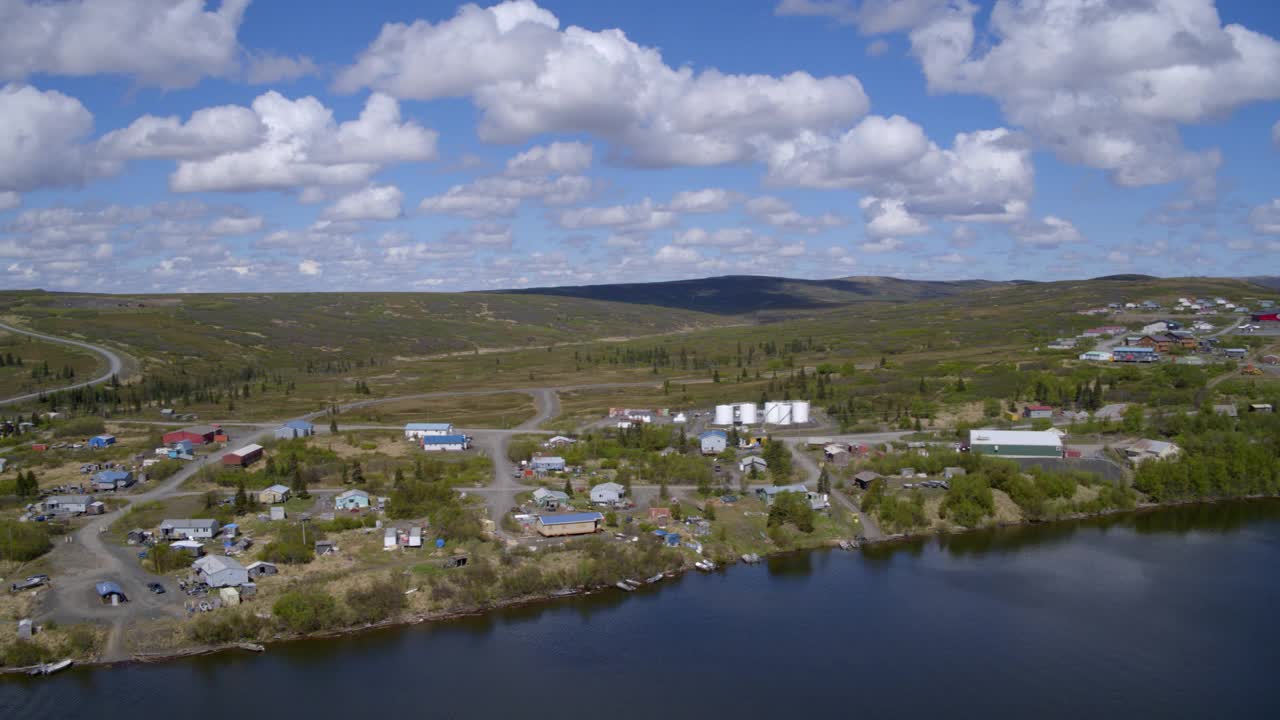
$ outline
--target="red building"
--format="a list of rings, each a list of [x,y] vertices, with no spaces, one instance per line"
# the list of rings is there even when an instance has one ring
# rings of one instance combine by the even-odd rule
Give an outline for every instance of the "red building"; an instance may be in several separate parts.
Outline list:
[[[1268,313],[1256,313],[1251,316],[1252,322],[1280,322],[1280,313],[1276,312],[1270,312]]]
[[[185,440],[195,444],[208,444],[213,442],[218,430],[212,426],[203,425],[199,426],[192,426],[163,434],[163,442],[167,445]]]
[[[261,458],[264,450],[262,446],[256,444],[252,444],[243,447],[233,452],[225,454],[222,458],[222,464],[225,466],[231,466],[246,467]]]

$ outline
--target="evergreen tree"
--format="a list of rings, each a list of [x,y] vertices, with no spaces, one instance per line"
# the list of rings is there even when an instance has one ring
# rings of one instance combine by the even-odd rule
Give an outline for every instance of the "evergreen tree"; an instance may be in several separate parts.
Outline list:
[[[351,477],[351,482],[355,484],[362,484],[366,481],[363,472],[362,467],[359,461],[354,461],[352,466]]]
[[[403,489],[405,482],[405,478],[402,468],[397,467],[394,473],[394,487],[397,489]]]
[[[336,416],[331,416],[329,428],[331,434],[335,434],[339,432]]]
[[[236,515],[241,515],[247,511],[249,503],[244,481],[240,479],[237,484],[237,489],[234,498],[234,511]]]
[[[825,465],[821,470],[817,482],[817,491],[820,493],[829,494],[831,491],[831,484],[829,474]]]

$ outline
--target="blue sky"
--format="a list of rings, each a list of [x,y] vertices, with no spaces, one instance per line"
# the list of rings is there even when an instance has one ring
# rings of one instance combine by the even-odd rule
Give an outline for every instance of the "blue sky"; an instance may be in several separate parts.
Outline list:
[[[725,274],[1055,279],[1132,272],[1172,276],[1280,274],[1280,5],[1229,0],[997,0],[721,0],[633,3],[515,0],[490,6],[372,0],[357,4],[208,0],[0,1],[0,287],[115,292],[309,290],[459,290],[670,279]]]

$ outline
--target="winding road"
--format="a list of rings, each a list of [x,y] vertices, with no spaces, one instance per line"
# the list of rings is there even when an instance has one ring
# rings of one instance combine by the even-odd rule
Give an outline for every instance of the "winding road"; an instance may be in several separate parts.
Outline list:
[[[107,348],[80,341],[48,335],[0,322],[0,330],[11,332],[36,338],[45,341],[82,348],[100,356],[107,361],[108,368],[106,372],[96,378],[66,386],[21,395],[5,399],[0,399],[0,406],[18,403],[38,398],[46,393],[64,390],[70,390],[105,383],[122,372],[124,364],[120,356]]]

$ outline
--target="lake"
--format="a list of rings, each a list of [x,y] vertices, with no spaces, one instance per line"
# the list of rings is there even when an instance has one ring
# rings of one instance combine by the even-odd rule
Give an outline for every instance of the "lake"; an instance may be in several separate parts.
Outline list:
[[[983,532],[864,550],[802,553],[708,575],[694,574],[631,594],[609,592],[438,624],[271,646],[264,655],[231,653],[164,664],[75,671],[48,678],[0,680],[0,718],[44,718],[257,717],[547,717],[566,708],[613,718],[694,717],[788,717],[798,713],[866,717],[1207,718],[1280,717],[1280,501],[1184,507],[1097,520]]]

